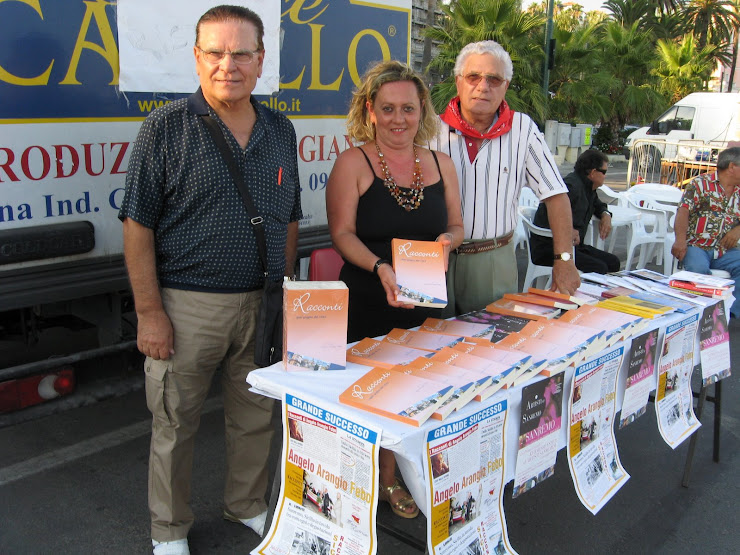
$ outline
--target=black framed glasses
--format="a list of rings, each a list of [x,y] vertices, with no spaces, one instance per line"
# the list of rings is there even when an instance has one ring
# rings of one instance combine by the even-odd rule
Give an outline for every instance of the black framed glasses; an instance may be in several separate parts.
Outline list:
[[[489,87],[494,88],[498,87],[507,80],[498,76],[489,74],[483,74],[472,72],[464,76],[465,81],[471,86],[475,87],[484,79],[485,79]]]
[[[607,169],[595,168],[594,167],[594,171],[597,171],[605,175],[607,174]]]
[[[201,52],[205,60],[209,63],[214,65],[220,63],[228,54],[236,65],[249,65],[254,62],[261,50],[254,50],[256,51],[246,50],[232,51],[232,52],[220,50],[205,50],[199,47],[197,47]]]

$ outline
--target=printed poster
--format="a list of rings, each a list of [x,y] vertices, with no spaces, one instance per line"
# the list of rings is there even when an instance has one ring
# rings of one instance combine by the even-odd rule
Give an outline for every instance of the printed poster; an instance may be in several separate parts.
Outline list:
[[[576,367],[570,395],[569,419],[568,463],[577,494],[582,503],[592,514],[596,514],[627,481],[629,477],[620,461],[615,440],[613,423],[616,410],[616,386],[625,346],[621,346]]]
[[[721,301],[704,309],[699,328],[700,357],[702,373],[702,385],[705,387],[729,376],[731,366],[730,355],[729,334],[724,302]]]
[[[646,412],[650,393],[654,388],[655,369],[658,361],[658,349],[659,329],[655,329],[633,338],[627,358],[625,388],[620,416],[619,427],[621,429],[632,423]]]
[[[694,347],[699,317],[698,313],[667,327],[659,365],[658,383],[655,398],[655,409],[660,433],[666,443],[674,449],[679,445],[701,425],[694,415],[691,379],[694,363]]]
[[[561,372],[551,377],[526,386],[522,390],[522,396],[519,435],[519,449],[517,454],[516,471],[513,490],[513,497],[519,496],[554,474],[561,427],[564,373]]]
[[[491,403],[485,408],[457,421],[443,424],[428,431],[426,445],[425,486],[429,511],[427,527],[428,552],[432,555],[457,555],[463,553],[482,555],[516,553],[510,544],[503,509],[504,446],[507,403],[505,399]]]
[[[323,409],[318,403],[286,392],[283,401],[283,448],[281,466],[282,481],[280,495],[271,527],[261,543],[252,553],[270,555],[296,554],[301,555],[332,554],[355,555],[376,553],[377,545],[375,514],[377,505],[378,477],[378,455],[381,431],[358,421],[341,411]]]

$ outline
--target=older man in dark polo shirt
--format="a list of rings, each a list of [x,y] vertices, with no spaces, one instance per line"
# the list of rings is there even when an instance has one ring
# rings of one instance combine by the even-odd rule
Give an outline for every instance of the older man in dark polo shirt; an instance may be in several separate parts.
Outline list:
[[[227,454],[224,517],[263,533],[266,512],[267,460],[271,436],[272,401],[248,391],[245,379],[253,367],[254,336],[263,280],[255,238],[245,207],[223,156],[200,117],[210,115],[219,125],[235,157],[259,213],[263,216],[267,244],[269,277],[276,280],[293,271],[297,245],[298,224],[301,214],[295,130],[285,117],[262,106],[251,95],[261,71],[264,58],[262,21],[255,13],[242,7],[218,6],[203,14],[196,27],[195,60],[201,88],[188,98],[173,102],[151,113],[142,126],[129,163],[125,197],[119,216],[123,221],[124,252],[134,295],[138,320],[138,347],[147,357],[145,364],[147,404],[153,415],[149,470],[149,503],[154,554],[189,554],[187,536],[194,519],[189,503],[194,440],[202,408],[216,367],[222,368]]]

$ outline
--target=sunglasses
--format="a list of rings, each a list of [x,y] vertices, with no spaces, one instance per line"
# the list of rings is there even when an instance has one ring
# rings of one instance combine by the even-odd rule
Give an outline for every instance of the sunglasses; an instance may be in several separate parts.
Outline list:
[[[607,169],[595,168],[594,167],[594,171],[597,171],[605,175],[607,174]]]
[[[505,82],[505,79],[498,76],[487,74],[482,74],[473,72],[468,74],[463,77],[468,84],[473,87],[477,86],[484,78],[490,88],[495,88],[499,86]]]

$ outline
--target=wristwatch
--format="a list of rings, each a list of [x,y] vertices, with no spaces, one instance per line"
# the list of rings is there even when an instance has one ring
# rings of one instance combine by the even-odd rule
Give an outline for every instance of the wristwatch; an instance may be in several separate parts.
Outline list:
[[[391,263],[386,259],[379,258],[376,262],[373,268],[373,273],[377,275],[379,267],[384,264],[388,264],[391,265]]]
[[[564,253],[555,254],[554,256],[554,260],[558,260],[569,261],[572,259],[572,254],[569,252],[562,252]]]

